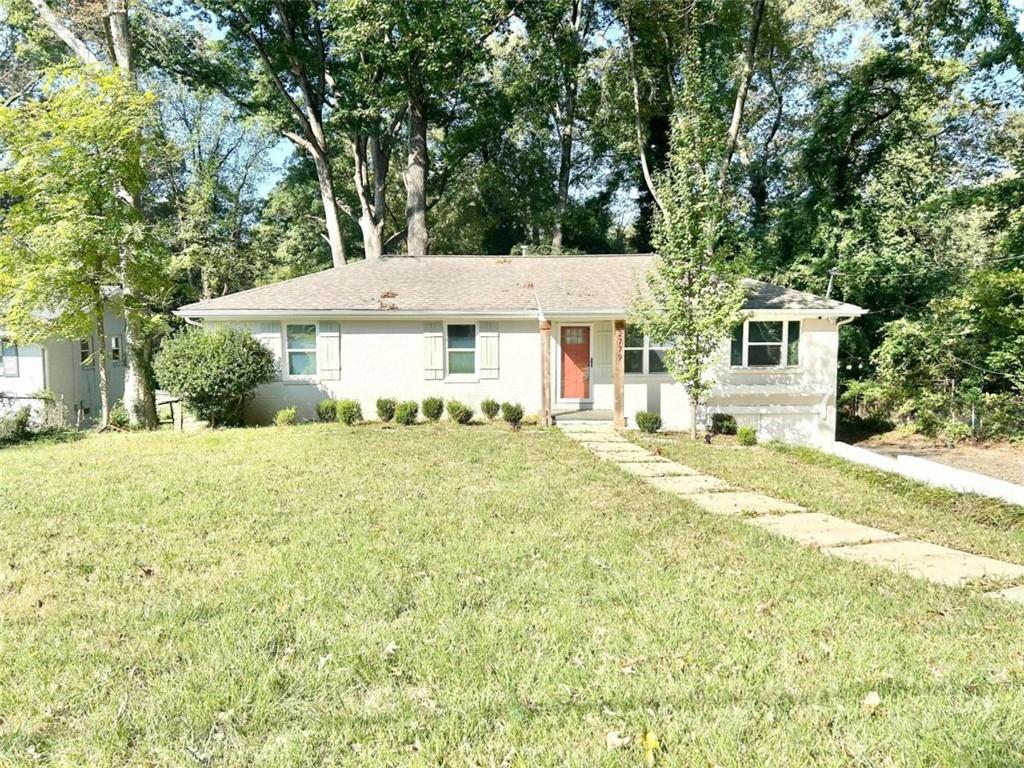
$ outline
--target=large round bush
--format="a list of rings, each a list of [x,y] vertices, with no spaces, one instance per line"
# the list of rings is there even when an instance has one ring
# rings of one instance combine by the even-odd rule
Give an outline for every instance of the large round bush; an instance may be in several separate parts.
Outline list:
[[[259,385],[273,379],[276,372],[273,354],[245,330],[231,328],[209,331],[198,328],[191,328],[165,340],[154,360],[154,371],[159,385],[177,397],[199,418],[205,420],[212,426],[235,426],[241,424],[243,407]]]

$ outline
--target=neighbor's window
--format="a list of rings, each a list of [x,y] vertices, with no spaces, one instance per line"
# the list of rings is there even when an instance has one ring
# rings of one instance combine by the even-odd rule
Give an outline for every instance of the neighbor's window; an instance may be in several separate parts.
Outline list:
[[[110,357],[111,361],[116,362],[122,361],[122,337],[118,335],[110,336],[110,342],[111,346],[110,353]]]
[[[91,337],[80,340],[80,362],[83,367],[91,366],[94,362]]]
[[[17,361],[18,351],[17,345],[13,341],[4,338],[0,338],[0,376],[18,376],[18,371]],[[4,362],[10,360],[11,369],[7,370]]]
[[[664,359],[665,353],[671,346],[670,344],[658,343],[647,337],[637,325],[627,325],[625,331],[624,360],[624,371],[628,374],[650,374],[665,373],[667,370]]]
[[[288,324],[286,330],[288,372],[289,376],[315,376],[317,369],[316,344],[316,324]]]
[[[472,324],[449,324],[447,328],[447,362],[449,374],[474,374],[476,370],[476,326]]]
[[[731,365],[735,367],[789,367],[799,365],[800,321],[756,321],[752,320],[736,326],[733,332],[730,359]]]

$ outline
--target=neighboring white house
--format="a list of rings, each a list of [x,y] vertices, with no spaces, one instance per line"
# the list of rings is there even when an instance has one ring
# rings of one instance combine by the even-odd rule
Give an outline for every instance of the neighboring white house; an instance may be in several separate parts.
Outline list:
[[[431,395],[460,400],[477,407],[483,398],[518,402],[542,419],[599,418],[630,426],[637,411],[657,411],[668,429],[689,428],[688,393],[663,370],[663,348],[625,324],[631,302],[655,255],[503,257],[485,256],[390,257],[361,262],[181,307],[176,314],[207,327],[244,326],[272,351],[279,364],[280,379],[259,389],[247,416],[264,423],[280,408],[296,406],[302,416],[313,419],[315,403],[325,397],[359,399],[365,414],[373,414],[377,397],[418,400]],[[725,339],[712,366],[716,383],[708,402],[708,411],[734,414],[739,424],[754,425],[762,438],[821,445],[834,441],[839,324],[866,312],[858,307],[756,281],[749,281],[744,322],[733,340]]]
[[[87,423],[98,417],[100,410],[99,379],[95,354],[97,340],[95,334],[76,340],[51,339],[39,344],[17,345],[0,329],[0,343],[2,347],[2,362],[0,366],[0,415],[27,406],[37,410],[43,403],[37,396],[43,390],[52,393],[57,402],[64,406],[66,417],[71,424]],[[123,397],[125,376],[124,319],[109,310],[105,315],[107,346],[109,400],[112,404]]]

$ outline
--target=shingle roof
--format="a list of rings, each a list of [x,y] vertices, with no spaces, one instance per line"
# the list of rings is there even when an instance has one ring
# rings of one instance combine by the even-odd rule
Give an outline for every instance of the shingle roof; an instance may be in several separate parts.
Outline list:
[[[655,255],[547,256],[543,257],[460,256],[394,257],[363,261],[181,307],[176,313],[183,316],[250,314],[259,312],[308,314],[321,312],[480,313],[536,314],[539,304],[545,313],[625,313]],[[815,310],[831,314],[862,314],[858,307],[755,281],[748,281],[752,292],[746,308]]]

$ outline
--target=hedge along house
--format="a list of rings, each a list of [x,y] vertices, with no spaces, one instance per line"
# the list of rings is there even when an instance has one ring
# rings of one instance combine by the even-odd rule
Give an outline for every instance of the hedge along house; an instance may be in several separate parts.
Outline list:
[[[245,327],[272,351],[279,363],[280,379],[259,389],[246,417],[265,423],[277,409],[296,405],[302,415],[313,419],[315,404],[324,397],[359,399],[365,413],[373,413],[376,398],[386,396],[420,401],[428,395],[460,400],[477,407],[482,399],[519,402],[546,423],[584,417],[630,427],[638,410],[659,412],[667,429],[688,429],[690,414],[687,392],[664,370],[664,347],[626,324],[630,305],[656,255],[517,257],[474,256],[392,257],[360,262],[182,307],[176,314],[210,328],[227,325]],[[726,339],[709,367],[716,382],[706,410],[733,414],[739,423],[755,426],[763,438],[824,445],[834,439],[839,324],[864,313],[859,307],[755,281],[746,281],[749,295],[733,340]]]

